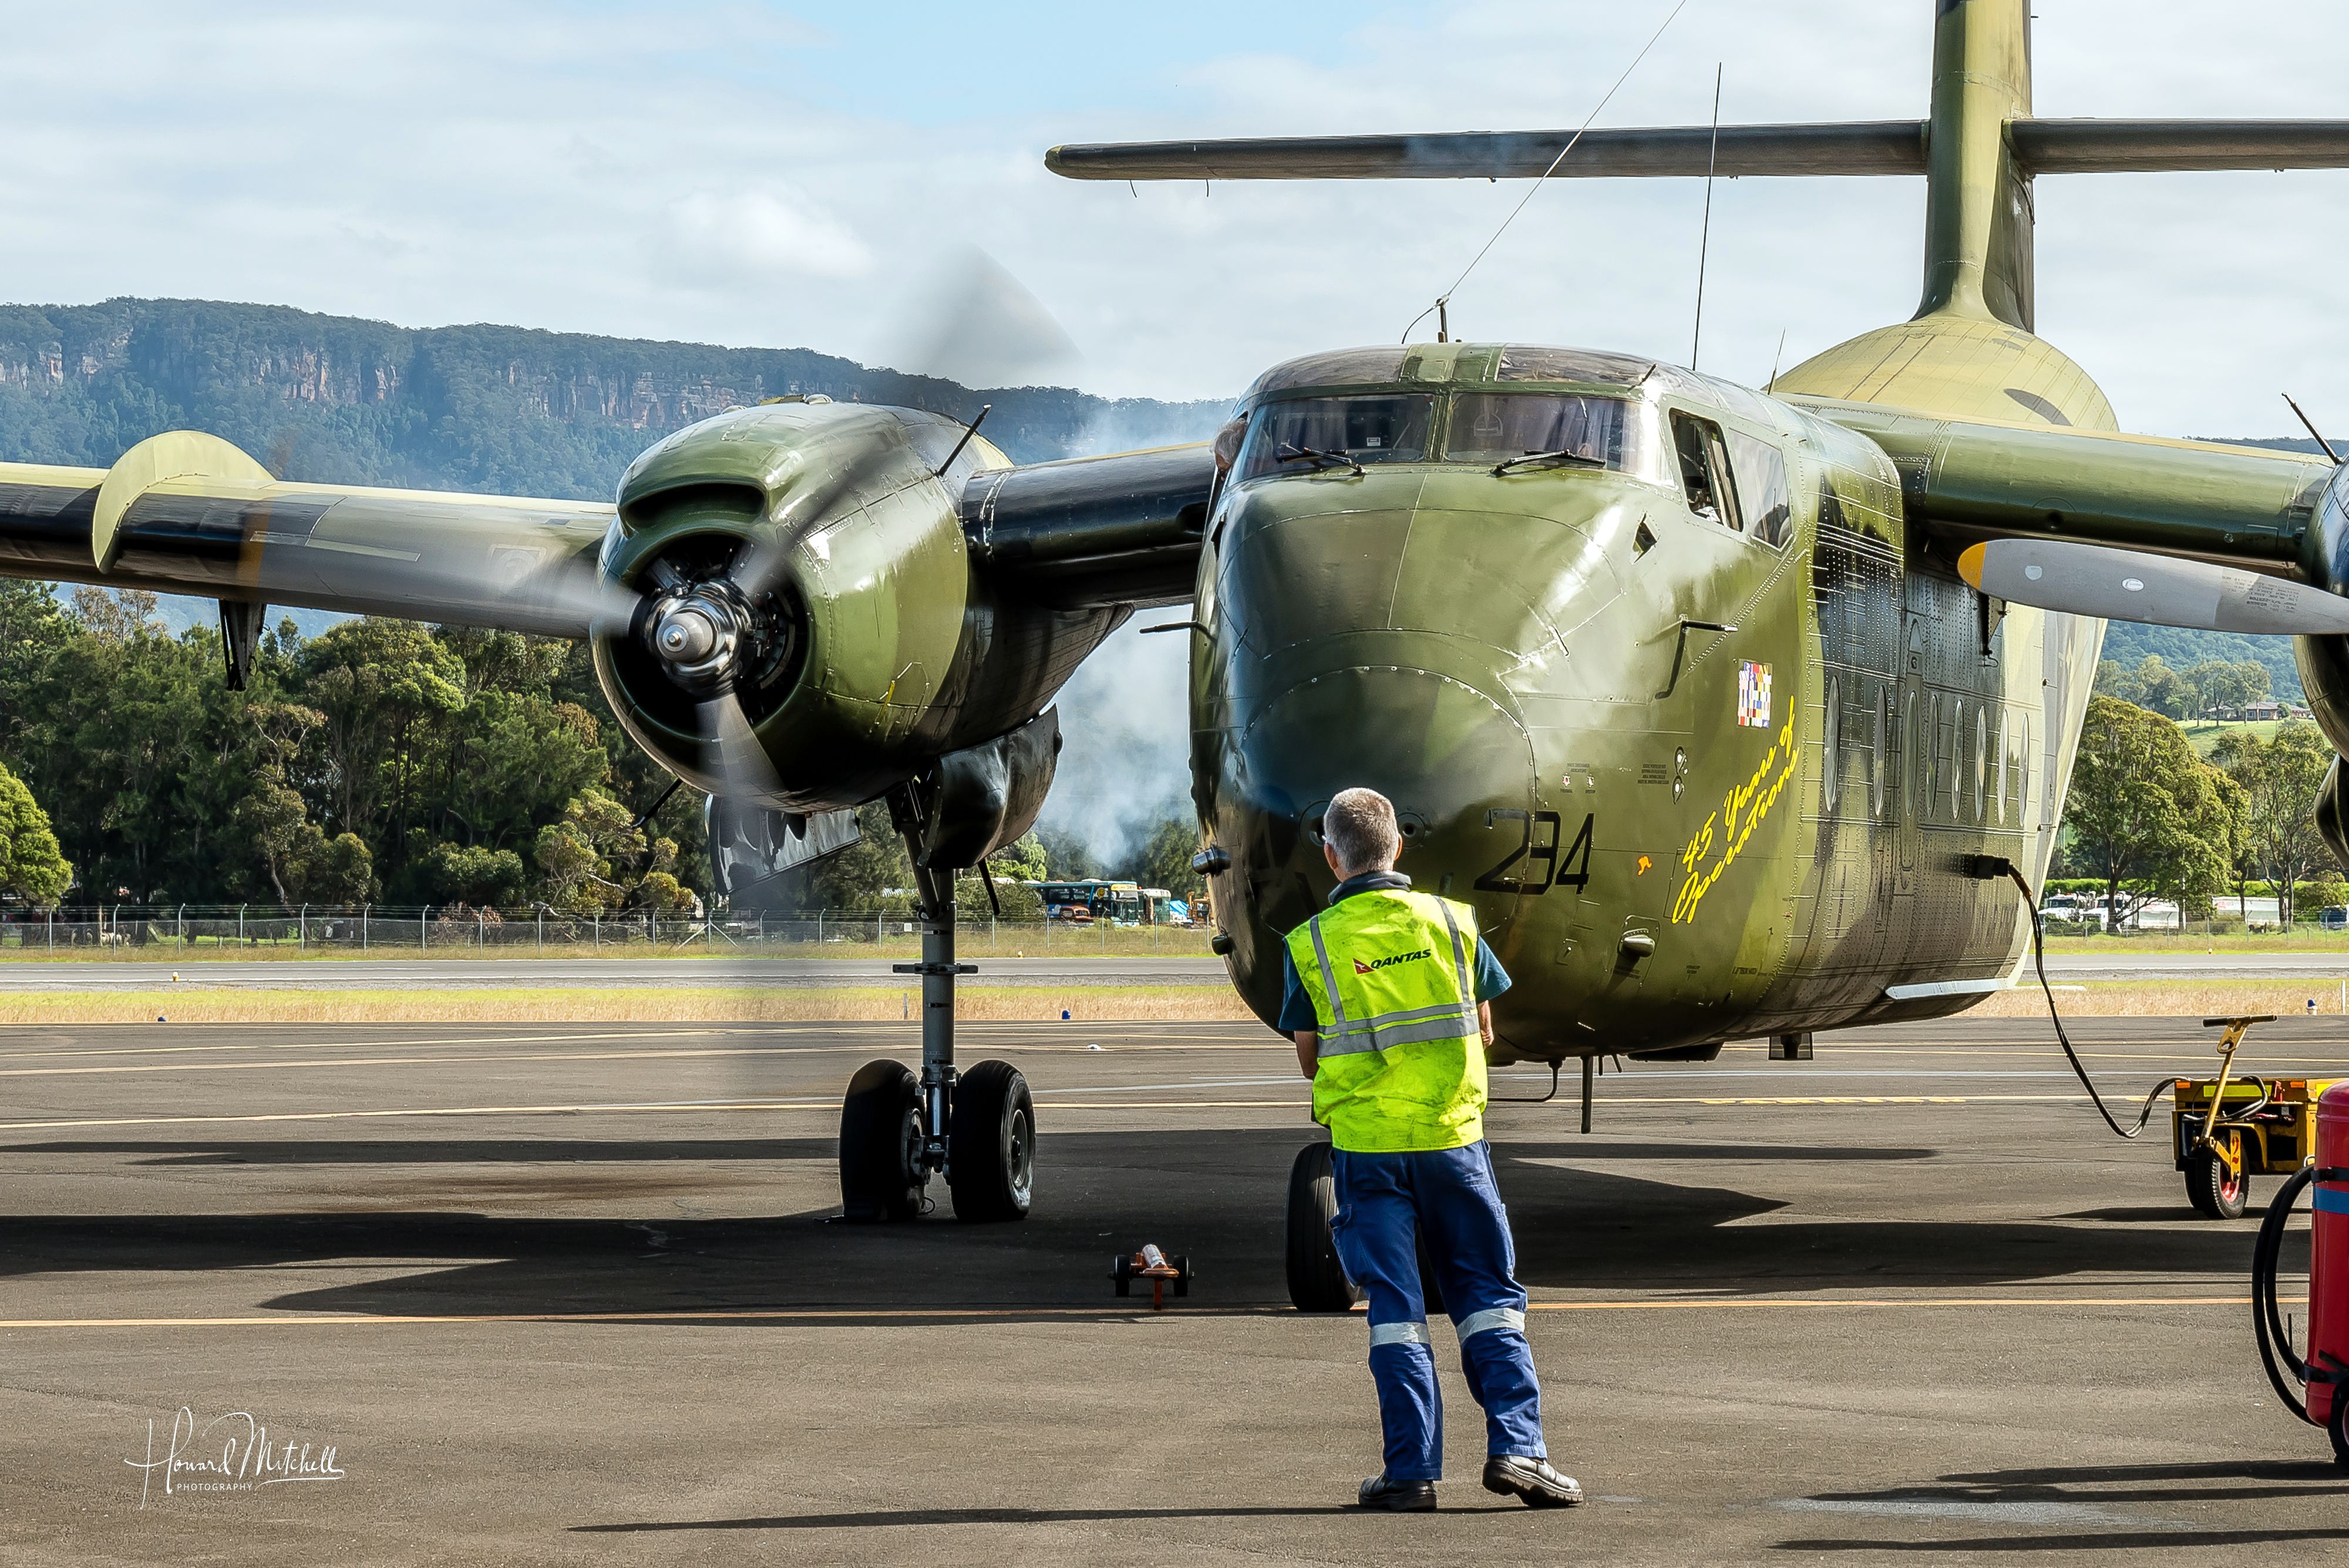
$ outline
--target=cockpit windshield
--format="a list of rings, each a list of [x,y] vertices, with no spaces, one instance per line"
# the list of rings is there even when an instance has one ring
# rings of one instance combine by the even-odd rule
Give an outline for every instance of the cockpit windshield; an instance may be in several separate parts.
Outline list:
[[[1537,456],[1625,472],[1639,470],[1637,406],[1623,400],[1609,397],[1527,393],[1463,393],[1454,396],[1444,444],[1445,460],[1493,465]]]
[[[1433,395],[1381,393],[1274,400],[1264,405],[1252,418],[1237,476],[1241,481],[1279,472],[1302,472],[1315,468],[1389,462],[1415,462],[1425,459],[1437,400]]]

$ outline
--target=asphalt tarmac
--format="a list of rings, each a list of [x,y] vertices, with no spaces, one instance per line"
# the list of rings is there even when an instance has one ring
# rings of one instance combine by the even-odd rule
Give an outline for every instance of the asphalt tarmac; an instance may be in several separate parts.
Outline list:
[[[303,990],[542,988],[731,988],[746,986],[804,989],[904,983],[890,967],[898,958],[624,958],[499,956],[490,958],[277,961],[199,960],[153,962],[134,959],[54,962],[38,960],[0,961],[0,991],[150,991],[179,981],[190,985]],[[2349,976],[2349,953],[2152,952],[2141,954],[2054,954],[2047,961],[2050,978],[2058,983],[2140,980],[2300,980],[2337,983]],[[1079,953],[1029,957],[999,956],[982,948],[959,955],[979,965],[979,984],[1065,988],[1071,985],[1196,986],[1226,984],[1228,971],[1221,958],[1190,956],[1109,957]]]
[[[1816,1062],[1772,1064],[1755,1049],[1603,1077],[1595,1134],[1579,1136],[1571,1102],[1496,1106],[1491,1123],[1545,1383],[1550,1452],[1592,1496],[1576,1511],[1532,1513],[1479,1490],[1480,1427],[1440,1324],[1451,1472],[1436,1516],[1363,1516],[1343,1507],[1379,1456],[1362,1322],[1289,1311],[1279,1264],[1285,1172],[1310,1131],[1288,1046],[1256,1025],[968,1025],[964,1058],[1011,1057],[1035,1083],[1041,1131],[1037,1212],[1022,1225],[834,1224],[836,1094],[859,1062],[916,1048],[904,1026],[117,1027],[1,1030],[0,1560],[10,1563],[974,1562],[1453,1563],[1838,1561],[2331,1561],[2349,1549],[2349,1480],[2266,1390],[2251,1341],[2244,1279],[2253,1225],[2193,1219],[2159,1131],[2129,1145],[2105,1133],[2033,1021],[1955,1021],[1820,1038]],[[2094,1070],[2124,1092],[2207,1061],[2211,1037],[2191,1021],[2085,1019],[2074,1027]],[[2349,1072],[2349,1031],[2323,1016],[2265,1025],[2244,1064],[2271,1074]],[[1111,1256],[1147,1241],[1193,1260],[1196,1289],[1161,1314],[1110,1293]],[[263,1428],[268,1484],[242,1459]],[[1547,1086],[1513,1072],[1497,1093]]]

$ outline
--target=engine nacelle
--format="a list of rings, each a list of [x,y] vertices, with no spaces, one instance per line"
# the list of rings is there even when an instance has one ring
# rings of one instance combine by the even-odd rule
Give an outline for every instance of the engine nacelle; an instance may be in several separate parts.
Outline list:
[[[592,642],[597,672],[615,711],[632,737],[698,789],[802,813],[859,804],[917,773],[939,754],[1018,724],[1037,711],[1004,681],[974,680],[973,659],[999,618],[994,594],[972,573],[957,504],[966,477],[1006,462],[988,442],[970,440],[943,479],[935,472],[967,431],[940,415],[816,401],[781,402],[733,410],[675,434],[645,452],[624,476],[602,565],[606,576],[643,597],[628,623],[600,626]]]

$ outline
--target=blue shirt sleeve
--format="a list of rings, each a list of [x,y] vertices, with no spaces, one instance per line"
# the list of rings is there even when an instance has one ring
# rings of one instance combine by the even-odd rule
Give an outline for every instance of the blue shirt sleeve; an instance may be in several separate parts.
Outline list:
[[[1492,1001],[1509,990],[1514,983],[1485,940],[1481,937],[1477,939],[1474,974],[1475,999],[1480,1002]]]
[[[1292,956],[1284,943],[1282,950],[1283,968],[1283,992],[1278,1027],[1284,1033],[1319,1030],[1319,1023],[1312,1003],[1305,992]]]

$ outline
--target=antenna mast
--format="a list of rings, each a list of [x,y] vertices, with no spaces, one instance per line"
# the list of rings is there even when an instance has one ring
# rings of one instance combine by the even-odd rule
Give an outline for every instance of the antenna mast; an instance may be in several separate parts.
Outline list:
[[[1709,242],[1710,210],[1717,158],[1722,89],[1723,64],[1717,61],[1715,98],[1713,101],[1711,144],[1709,151],[1700,252],[1700,264],[1690,367],[1692,371],[1697,368],[1699,348],[1701,344],[1702,304]]]

